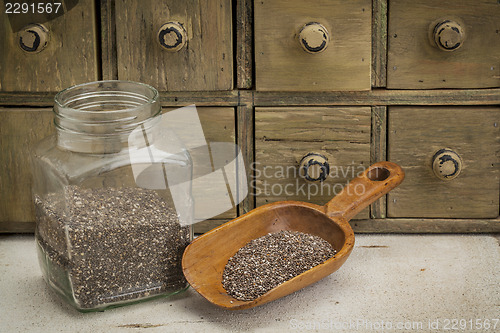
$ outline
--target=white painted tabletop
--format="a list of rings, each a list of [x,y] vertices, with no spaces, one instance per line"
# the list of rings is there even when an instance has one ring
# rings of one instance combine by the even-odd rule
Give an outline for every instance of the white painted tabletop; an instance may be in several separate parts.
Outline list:
[[[355,332],[500,332],[500,249],[498,239],[490,235],[356,235],[356,245],[350,257],[340,270],[317,283],[282,299],[249,310],[229,311],[215,307],[191,289],[176,296],[95,313],[81,314],[65,303],[46,286],[39,269],[33,235],[2,235],[0,239],[0,332],[228,332],[241,331],[264,332],[316,331]]]

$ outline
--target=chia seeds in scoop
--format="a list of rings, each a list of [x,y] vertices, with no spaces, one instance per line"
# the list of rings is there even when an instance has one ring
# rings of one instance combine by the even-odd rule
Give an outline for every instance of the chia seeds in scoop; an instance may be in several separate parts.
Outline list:
[[[224,270],[222,284],[227,293],[238,300],[248,301],[256,299],[275,287],[320,264],[331,258],[336,254],[336,250],[325,240],[317,236],[295,231],[282,231],[271,233],[251,241],[243,247],[233,256],[229,260]]]

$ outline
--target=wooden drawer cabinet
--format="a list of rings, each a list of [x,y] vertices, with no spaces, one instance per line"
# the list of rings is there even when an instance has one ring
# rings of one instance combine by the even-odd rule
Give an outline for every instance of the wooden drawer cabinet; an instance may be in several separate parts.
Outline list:
[[[393,217],[464,218],[494,218],[498,216],[499,208],[500,162],[500,108],[496,107],[391,107],[388,114],[389,122],[388,132],[389,136],[388,156],[389,160],[398,163],[405,169],[406,176],[403,185],[388,194],[388,216]]]
[[[474,0],[454,1],[415,0],[410,2],[403,0],[390,0],[388,18],[388,52],[387,87],[398,89],[466,88],[500,87],[500,64],[498,54],[500,54],[500,3],[496,0],[479,1]]]
[[[55,92],[73,84],[100,79],[132,80],[151,84],[160,90],[161,104],[165,111],[196,104],[208,147],[190,149],[197,168],[193,176],[201,182],[221,168],[211,157],[217,142],[236,143],[242,151],[249,195],[235,208],[234,187],[218,191],[212,185],[195,191],[198,208],[210,208],[230,202],[228,210],[195,226],[195,232],[205,232],[219,224],[267,203],[282,200],[296,200],[324,204],[350,180],[372,163],[388,160],[401,164],[407,175],[401,186],[359,214],[351,224],[356,232],[500,232],[500,154],[500,3],[496,0],[413,0],[320,0],[312,2],[293,0],[150,0],[64,1],[64,15],[49,16],[0,14],[0,155],[3,167],[0,171],[0,232],[33,232],[34,224],[31,200],[28,149],[35,141],[53,132],[51,109]],[[19,36],[26,38],[25,51],[19,45]],[[234,157],[232,152],[222,159],[229,163]],[[243,177],[232,184],[242,185]]]
[[[168,91],[230,90],[233,86],[232,53],[231,0],[195,1],[156,0],[144,2],[135,0],[116,0],[116,27],[118,71],[118,79],[138,81],[153,85],[159,90]]]
[[[99,76],[98,69],[98,56],[97,52],[98,42],[94,1],[90,0],[77,1],[73,8],[60,7],[58,15],[12,14],[5,14],[5,0],[0,0],[0,50],[0,91],[31,91],[35,92],[58,91],[71,85],[97,80]]]
[[[348,107],[294,108],[282,107],[284,108],[257,108],[255,119],[255,142],[256,158],[255,165],[256,181],[253,185],[257,196],[257,205],[283,200],[295,200],[311,202],[323,205],[342,189],[348,181],[369,166],[370,158],[370,119],[371,109],[367,107]],[[357,215],[357,218],[368,218],[368,209]]]
[[[297,0],[255,0],[255,44],[256,86],[257,90],[276,91],[276,90],[293,91],[366,90],[370,89],[371,57],[371,0],[356,0],[352,1],[330,0],[317,1],[313,4]]]

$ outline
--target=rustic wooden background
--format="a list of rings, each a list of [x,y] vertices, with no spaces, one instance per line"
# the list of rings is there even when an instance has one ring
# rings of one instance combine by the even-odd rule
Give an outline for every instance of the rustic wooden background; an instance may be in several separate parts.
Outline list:
[[[46,49],[36,54],[25,54],[16,44],[16,18],[3,14],[0,24],[0,221],[0,232],[32,232],[34,227],[30,188],[29,149],[37,140],[53,132],[50,110],[56,91],[73,84],[98,79],[129,79],[150,83],[160,88],[162,107],[171,108],[194,104],[201,110],[205,130],[223,141],[236,142],[243,152],[249,182],[253,180],[252,163],[284,156],[285,163],[295,164],[303,151],[319,149],[328,155],[328,142],[338,142],[339,154],[330,157],[347,164],[352,160],[367,164],[388,158],[407,169],[407,179],[398,190],[373,205],[351,224],[356,232],[500,232],[499,204],[500,136],[500,4],[495,0],[474,1],[388,0],[354,0],[336,21],[356,10],[354,27],[365,33],[349,45],[350,23],[325,23],[331,30],[331,46],[316,60],[297,69],[298,77],[287,73],[302,62],[303,53],[293,50],[288,59],[282,51],[294,47],[282,40],[282,30],[302,14],[305,20],[328,19],[328,12],[343,4],[339,0],[319,1],[316,9],[306,12],[301,1],[244,0],[186,1],[154,0],[147,6],[131,0],[83,0],[65,14],[43,23],[52,32]],[[464,21],[467,35],[460,56],[454,57],[427,46],[427,16],[437,13]],[[419,179],[416,175],[428,172],[427,150],[437,149],[443,145],[463,149],[464,175],[446,184],[431,178]],[[339,84],[343,77],[328,74],[314,78],[328,82],[324,89],[303,70],[323,73],[323,64],[355,55],[357,50],[364,56],[357,79],[345,92]],[[167,18],[184,23],[191,44],[177,53],[162,52],[152,36]],[[235,210],[199,225],[195,230],[201,232],[270,200],[284,199],[249,195]],[[291,7],[289,14],[278,16],[268,9],[275,6]],[[350,134],[362,143],[353,151],[349,139]],[[311,142],[298,135],[297,122]],[[336,45],[347,53],[335,58]],[[354,132],[343,135],[342,130],[351,126]],[[280,141],[265,141],[274,134]],[[331,134],[325,127],[339,130]],[[275,62],[285,67],[276,70]],[[398,130],[409,128],[402,136]]]

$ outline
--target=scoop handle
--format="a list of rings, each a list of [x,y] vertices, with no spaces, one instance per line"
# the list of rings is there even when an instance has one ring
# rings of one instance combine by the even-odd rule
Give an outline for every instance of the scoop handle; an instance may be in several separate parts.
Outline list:
[[[399,185],[404,180],[404,170],[398,165],[391,162],[384,161],[375,163],[368,168],[359,176],[350,181],[345,188],[325,205],[325,213],[330,217],[342,217],[348,221],[369,205]]]

